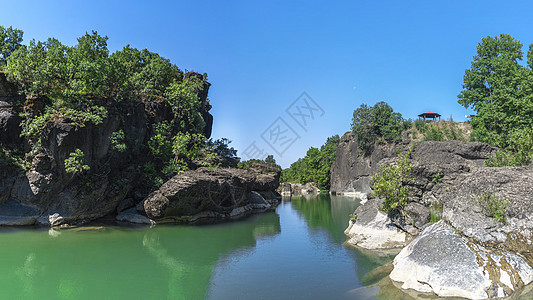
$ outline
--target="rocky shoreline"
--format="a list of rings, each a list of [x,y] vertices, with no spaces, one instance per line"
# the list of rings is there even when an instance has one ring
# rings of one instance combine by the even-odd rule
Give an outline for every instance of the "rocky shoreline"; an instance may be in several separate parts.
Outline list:
[[[21,125],[24,121],[20,113],[42,115],[50,101],[47,97],[28,97],[19,95],[15,85],[7,81],[4,73],[0,72],[0,183],[0,226],[59,226],[80,225],[103,218],[116,217],[117,222],[126,222],[146,224],[179,223],[189,223],[207,219],[218,220],[234,218],[274,208],[282,197],[275,192],[279,184],[280,169],[254,162],[250,167],[237,168],[237,159],[216,155],[211,167],[202,167],[202,162],[188,162],[187,167],[191,169],[160,183],[160,188],[156,190],[145,175],[147,169],[155,167],[149,159],[149,143],[158,137],[155,128],[161,124],[170,124],[175,117],[169,103],[156,97],[126,101],[111,101],[102,97],[90,100],[106,108],[108,113],[99,124],[87,123],[80,124],[64,119],[47,120],[39,129],[43,132],[37,141],[31,141],[26,137],[21,137]],[[191,72],[184,74],[183,80],[194,82],[198,106],[198,115],[203,121],[203,136],[210,138],[213,118],[209,111],[211,107],[207,98],[210,85],[201,74]],[[83,162],[90,171],[74,175],[66,169],[66,160],[76,150],[83,154]],[[119,151],[111,144],[117,131],[123,134],[123,148]]]
[[[471,299],[481,299],[511,296],[533,281],[533,206],[533,166],[489,168],[484,166],[484,160],[497,149],[486,144],[454,141],[440,142],[424,142],[417,144],[411,155],[413,181],[405,183],[410,189],[410,203],[404,208],[403,213],[389,215],[379,210],[382,199],[371,197],[370,178],[379,171],[380,166],[394,163],[396,155],[414,147],[408,142],[398,145],[377,145],[369,155],[361,155],[351,133],[347,133],[342,138],[337,151],[337,160],[332,169],[332,193],[365,193],[369,199],[354,212],[355,221],[351,221],[345,232],[349,238],[347,243],[353,246],[376,250],[396,248],[402,250],[395,258],[390,278],[401,283],[402,289],[410,289],[423,293],[433,293],[440,297],[461,297]],[[487,213],[482,201],[484,197],[504,207],[505,219],[499,220]]]

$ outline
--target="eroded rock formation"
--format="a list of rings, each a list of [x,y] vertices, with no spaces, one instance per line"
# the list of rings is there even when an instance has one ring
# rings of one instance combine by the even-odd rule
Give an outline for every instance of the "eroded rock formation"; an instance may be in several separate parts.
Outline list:
[[[410,202],[400,213],[386,214],[378,210],[382,200],[371,197],[366,185],[360,185],[379,170],[379,166],[395,163],[393,152],[401,153],[414,146],[410,144],[375,146],[377,154],[361,155],[350,134],[346,134],[341,141],[337,154],[340,161],[349,162],[349,167],[336,166],[332,172],[332,186],[336,188],[335,192],[366,193],[370,199],[355,211],[355,222],[351,221],[346,233],[349,237],[348,243],[368,249],[379,249],[395,247],[404,247],[395,260],[390,278],[401,283],[403,288],[435,293],[440,296],[450,296],[480,299],[509,296],[533,281],[533,207],[533,166],[493,168],[484,167],[484,160],[497,149],[486,144],[455,141],[419,143],[411,154],[412,172],[408,175],[415,180],[404,182],[410,189]],[[494,212],[487,208],[485,197],[500,207],[498,219]],[[431,223],[430,211],[434,219],[442,219],[437,223]]]

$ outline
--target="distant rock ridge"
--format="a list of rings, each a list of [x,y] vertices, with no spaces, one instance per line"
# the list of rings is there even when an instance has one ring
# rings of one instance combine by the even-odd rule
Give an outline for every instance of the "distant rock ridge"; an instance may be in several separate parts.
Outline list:
[[[463,297],[471,299],[495,298],[513,295],[533,280],[533,166],[490,168],[484,166],[484,160],[498,149],[486,144],[456,141],[436,142],[432,141],[415,144],[406,143],[399,145],[376,145],[368,155],[361,155],[352,133],[346,133],[337,147],[337,160],[333,165],[331,179],[333,193],[360,193],[368,196],[369,200],[357,208],[346,232],[349,244],[370,249],[404,248],[394,261],[394,269],[390,276],[395,281],[402,282],[402,288],[425,292],[432,292],[442,297]],[[396,155],[414,147],[410,160],[414,169],[410,175],[414,180],[405,184],[410,187],[410,203],[404,208],[403,213],[388,215],[380,211],[381,199],[371,197],[370,178],[379,171],[379,167],[395,162]],[[484,209],[480,199],[489,195],[498,203],[508,203],[504,210],[507,217],[505,222],[497,220]],[[437,223],[431,223],[430,214],[434,219],[442,219]]]

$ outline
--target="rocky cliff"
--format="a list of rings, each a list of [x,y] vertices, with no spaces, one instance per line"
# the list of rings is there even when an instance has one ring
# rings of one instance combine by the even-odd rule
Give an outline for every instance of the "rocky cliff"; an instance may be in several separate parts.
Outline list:
[[[520,291],[522,287],[533,281],[532,239],[533,215],[530,203],[533,203],[533,167],[507,168],[484,168],[484,160],[497,149],[486,144],[455,141],[394,145],[376,145],[369,155],[360,155],[353,137],[348,133],[342,139],[338,149],[338,159],[332,172],[332,185],[337,193],[350,192],[368,193],[370,185],[359,185],[363,181],[368,182],[381,166],[395,163],[395,153],[403,153],[409,148],[414,149],[409,157],[414,170],[408,175],[415,179],[404,183],[410,190],[409,197],[410,201],[401,213],[386,214],[379,210],[382,200],[368,195],[370,199],[355,210],[356,221],[351,221],[346,233],[349,237],[348,243],[368,249],[403,248],[394,261],[394,269],[390,276],[394,280],[402,283],[402,288],[435,293],[439,296],[451,296],[479,299],[508,296]],[[495,207],[500,207],[504,216],[496,218]],[[348,162],[349,166],[343,166],[341,162]]]
[[[40,224],[45,225],[78,224],[123,211],[143,201],[150,191],[143,182],[143,169],[147,162],[147,142],[153,134],[153,124],[169,121],[174,117],[168,103],[155,97],[131,101],[108,101],[104,98],[91,100],[108,110],[108,114],[99,125],[88,123],[83,125],[59,120],[46,122],[37,144],[29,145],[27,139],[20,136],[22,119],[20,113],[39,113],[44,109],[47,98],[19,96],[14,86],[5,80],[4,74],[0,73],[0,170],[0,225],[23,225]],[[256,188],[264,180],[262,176],[245,175],[253,171],[231,171],[227,169],[218,173],[204,170],[188,172],[184,175],[205,179],[210,176],[209,186],[217,182],[225,187],[221,190],[242,189],[241,202],[227,203],[215,203],[224,209],[203,204],[185,214],[211,210],[222,214],[242,204],[246,205],[252,191],[266,192],[266,188],[273,190],[277,187],[277,179],[271,178],[267,187]],[[200,74],[191,72],[185,75],[185,80],[194,77],[204,85],[195,89],[200,105],[199,111],[205,123],[204,135],[210,137],[213,118],[209,112],[211,107],[207,99],[209,85]],[[80,149],[90,170],[81,176],[66,172],[64,160],[76,149]],[[111,144],[111,135],[118,130],[123,130],[127,151],[122,152],[114,149]],[[213,190],[202,186],[197,196],[211,199]],[[239,187],[230,187],[238,182],[237,178],[246,178]],[[171,199],[171,208],[174,200],[182,197],[174,195]],[[170,187],[173,183],[165,183],[162,188]],[[234,165],[224,161],[221,166]],[[150,215],[156,220],[161,216]],[[140,214],[146,218],[146,211]]]
[[[342,136],[337,147],[336,154],[336,158],[331,168],[330,186],[330,192],[338,194],[355,195],[364,198],[367,193],[371,191],[370,183],[371,176],[379,170],[378,165],[383,159],[395,157],[398,153],[399,146],[386,144],[374,147],[368,154],[364,153],[360,150],[352,132],[348,131]]]

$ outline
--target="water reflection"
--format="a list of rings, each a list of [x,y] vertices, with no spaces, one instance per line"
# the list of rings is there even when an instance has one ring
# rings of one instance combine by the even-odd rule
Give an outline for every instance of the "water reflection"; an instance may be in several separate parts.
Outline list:
[[[395,252],[379,252],[349,247],[343,244],[346,239],[343,233],[350,215],[360,201],[349,197],[322,195],[313,197],[293,197],[291,201],[284,202],[273,212],[256,215],[245,219],[232,222],[198,226],[157,226],[153,228],[97,227],[72,230],[34,230],[14,228],[4,229],[0,233],[0,299],[223,299],[292,299],[410,299],[423,297],[411,291],[401,291],[388,278]],[[531,284],[522,296],[514,299],[532,299]]]
[[[360,204],[360,199],[349,196],[339,196],[324,194],[320,194],[309,197],[292,197],[292,203],[294,207],[304,218],[310,227],[318,227],[326,229],[337,243],[343,243],[346,239],[344,232],[348,225],[349,217]],[[376,283],[389,274],[392,270],[391,262],[400,250],[373,251],[347,246],[354,252],[357,263],[355,265],[357,277],[361,283],[366,286]],[[363,291],[368,292],[368,290]]]
[[[279,216],[273,212],[261,215],[255,216],[245,221],[246,226],[238,222],[204,226],[185,226],[181,228],[171,227],[156,227],[146,231],[144,235],[142,244],[149,254],[161,265],[166,269],[169,275],[168,280],[168,299],[204,299],[208,290],[211,275],[216,264],[220,257],[236,251],[246,251],[255,247],[257,238],[276,235],[280,232]]]

